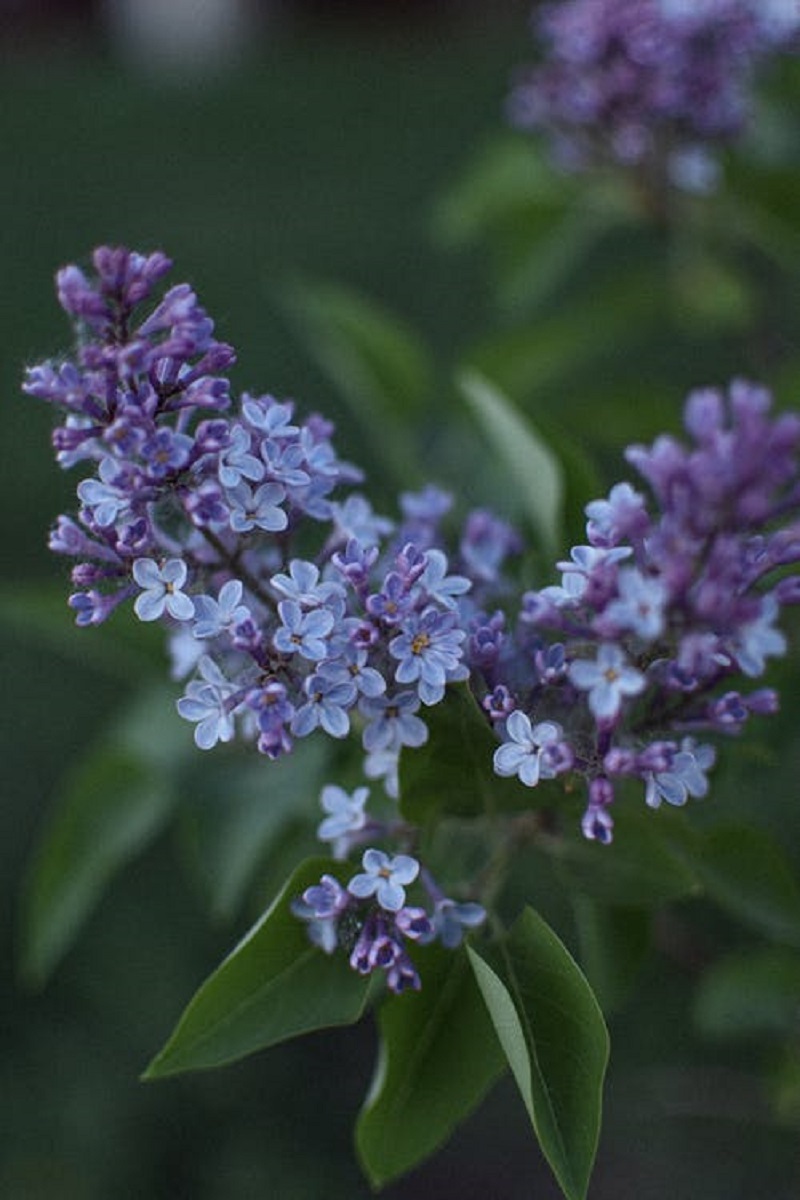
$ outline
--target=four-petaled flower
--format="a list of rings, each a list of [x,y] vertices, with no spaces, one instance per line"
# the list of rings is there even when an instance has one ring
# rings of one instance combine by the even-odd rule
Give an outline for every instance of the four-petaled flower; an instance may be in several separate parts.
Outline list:
[[[286,600],[279,603],[278,612],[282,622],[274,634],[273,641],[276,649],[285,654],[299,653],[303,657],[312,661],[319,661],[325,658],[328,652],[327,636],[331,633],[335,620],[333,613],[327,609],[320,608],[305,612],[295,600]]]
[[[388,912],[396,913],[404,906],[406,897],[405,886],[411,884],[416,878],[420,870],[418,861],[409,855],[401,854],[390,856],[381,850],[370,848],[365,851],[362,860],[363,872],[354,876],[346,886],[350,894],[360,899],[375,896],[379,905]]]
[[[589,707],[598,721],[613,721],[618,715],[624,698],[642,692],[646,682],[645,677],[637,670],[629,665],[621,648],[614,643],[604,643],[599,646],[596,661],[579,659],[573,662],[568,669],[569,680],[579,689],[588,692]]]
[[[328,814],[318,826],[317,835],[321,841],[329,841],[334,843],[334,852],[338,858],[340,849],[345,852],[349,840],[348,836],[363,829],[367,820],[365,805],[369,795],[369,787],[357,787],[352,794],[335,785],[326,785],[322,790],[320,798],[321,807]]]
[[[520,710],[515,710],[509,716],[506,723],[506,731],[509,739],[494,752],[494,770],[498,775],[506,777],[515,775],[528,787],[535,787],[541,778],[553,778],[557,771],[549,759],[548,750],[557,746],[563,737],[561,727],[553,722],[542,722],[532,727],[529,717]]]
[[[187,578],[187,566],[182,559],[169,559],[160,566],[153,559],[141,558],[134,561],[132,571],[134,580],[143,590],[134,603],[134,610],[141,621],[153,621],[163,616],[165,611],[177,621],[191,620],[195,611],[193,600],[181,590]]]

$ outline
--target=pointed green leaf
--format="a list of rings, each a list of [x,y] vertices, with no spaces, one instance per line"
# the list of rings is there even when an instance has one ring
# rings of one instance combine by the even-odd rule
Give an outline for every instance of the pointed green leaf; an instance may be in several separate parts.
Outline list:
[[[713,900],[744,923],[774,939],[795,946],[800,946],[800,887],[782,850],[769,834],[751,826],[727,826],[712,831],[701,844],[693,863],[702,883]]]
[[[422,980],[421,991],[390,998],[382,1007],[379,1018],[381,1042],[374,1080],[357,1125],[356,1138],[358,1153],[370,1182],[378,1188],[415,1166],[448,1138],[456,1126],[472,1111],[505,1068],[505,1059],[465,954],[432,946],[412,952]]]
[[[435,231],[442,241],[451,245],[462,245],[523,220],[528,226],[539,213],[548,222],[564,208],[564,204],[574,192],[571,179],[556,170],[528,139],[509,137],[503,140],[495,138],[477,154],[474,160],[439,202],[434,215]]]
[[[701,888],[691,854],[684,849],[692,840],[682,827],[681,814],[673,811],[639,811],[627,805],[622,807],[615,825],[613,845],[609,847],[582,837],[576,817],[561,838],[541,839],[539,846],[552,856],[566,887],[610,904],[642,906],[657,905],[701,892]]]
[[[215,916],[229,919],[237,910],[251,881],[274,847],[280,844],[294,826],[308,828],[309,845],[290,865],[315,852],[314,821],[319,811],[318,799],[330,758],[330,740],[308,738],[298,743],[291,755],[270,764],[266,771],[263,760],[256,761],[250,756],[219,754],[195,765],[186,782],[190,800],[183,813],[183,828],[196,870]]]
[[[311,354],[336,387],[345,403],[352,409],[375,446],[381,462],[388,462],[406,483],[418,457],[409,429],[409,417],[423,412],[434,390],[434,368],[426,347],[407,326],[376,303],[350,289],[321,281],[302,281],[289,288],[287,306]]]
[[[424,824],[437,815],[476,816],[497,811],[520,810],[543,802],[547,790],[541,789],[537,795],[514,778],[501,778],[494,774],[492,766],[493,754],[499,744],[466,683],[448,686],[443,702],[425,711],[425,721],[429,729],[428,742],[420,748],[403,750],[400,763],[400,783],[401,809],[406,819],[416,824]]]
[[[40,985],[66,952],[114,874],[127,863],[163,828],[176,803],[175,771],[183,756],[194,751],[186,725],[176,714],[172,695],[159,687],[140,695],[67,777],[33,863],[23,902],[23,978]]]
[[[694,1020],[701,1033],[720,1038],[757,1036],[765,1034],[781,1037],[791,1036],[800,1026],[800,955],[788,948],[770,947],[745,953],[731,954],[714,963],[704,974],[695,997]]]
[[[460,389],[477,419],[488,442],[507,470],[509,486],[516,491],[524,512],[540,539],[544,550],[555,553],[560,543],[563,519],[563,479],[560,464],[555,456],[542,440],[527,417],[523,417],[500,390],[486,378],[473,371],[465,371],[459,379]]]
[[[143,1078],[155,1079],[187,1071],[221,1066],[298,1035],[331,1026],[356,1022],[364,1009],[370,980],[354,972],[342,954],[329,956],[309,941],[306,924],[291,913],[291,901],[327,873],[335,874],[342,865],[321,857],[303,862],[270,907],[195,994],[163,1049],[149,1065]]]
[[[608,1057],[608,1036],[600,1009],[584,976],[554,932],[530,909],[525,910],[490,961],[469,947],[468,952],[480,988],[543,1151],[567,1199],[582,1200],[586,1195],[600,1131],[603,1081]]]
[[[606,1015],[619,1009],[627,1000],[637,980],[650,945],[652,916],[650,910],[629,906],[616,906],[603,904],[585,895],[574,894],[572,900],[580,946],[580,959],[587,977]]]

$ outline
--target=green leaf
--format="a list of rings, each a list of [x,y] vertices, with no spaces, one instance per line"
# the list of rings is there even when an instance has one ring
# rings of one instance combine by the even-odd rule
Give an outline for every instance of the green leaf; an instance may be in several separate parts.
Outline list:
[[[561,942],[540,917],[529,908],[524,911],[490,962],[470,947],[468,951],[476,978],[535,1130],[540,1146],[568,1200],[582,1200],[586,1195],[600,1131],[603,1081],[609,1053],[608,1037],[601,1011],[584,976]]]
[[[524,219],[529,223],[540,213],[547,223],[563,209],[564,204],[575,191],[565,174],[554,171],[547,160],[528,139],[510,138],[495,138],[477,154],[473,162],[437,204],[434,216],[434,231],[445,244],[461,246]]]
[[[183,817],[192,859],[216,917],[230,918],[240,906],[248,885],[269,854],[297,823],[308,827],[313,844],[313,825],[319,810],[318,797],[330,759],[330,742],[323,739],[306,739],[298,743],[292,755],[265,766],[263,760],[256,761],[250,756],[218,754],[192,771],[186,785],[191,796]],[[305,851],[293,861],[306,857]],[[315,852],[312,844],[306,853]]]
[[[608,424],[604,412],[593,413],[586,405],[587,372],[592,371],[590,382],[593,394],[598,380],[610,375],[618,377],[620,372],[620,347],[625,347],[626,362],[648,336],[663,330],[666,310],[663,291],[653,287],[652,261],[647,268],[615,273],[610,279],[593,280],[592,289],[585,288],[579,297],[549,315],[542,315],[489,336],[470,352],[467,368],[494,381],[495,386],[514,398],[543,396],[556,387],[580,387],[582,430],[588,417],[593,431],[593,417],[602,427]]]
[[[262,916],[193,997],[163,1049],[149,1065],[143,1078],[155,1079],[187,1071],[214,1067],[232,1062],[274,1044],[311,1031],[356,1021],[364,1009],[370,981],[351,969],[344,955],[328,956],[309,941],[306,924],[292,914],[291,901],[324,874],[340,872],[341,864],[321,858],[308,860],[297,869],[266,913]]]
[[[786,1038],[800,1028],[800,955],[786,948],[770,947],[755,951],[728,955],[711,966],[704,974],[695,997],[693,1013],[696,1026],[704,1034],[718,1038],[745,1037],[764,1034]]]
[[[514,779],[501,778],[494,774],[492,766],[493,755],[498,742],[465,682],[448,686],[444,700],[426,711],[425,721],[429,729],[428,742],[418,749],[403,749],[400,761],[400,804],[402,813],[409,822],[422,825],[444,814],[465,817],[532,807],[546,795],[544,788],[538,796]]]
[[[416,444],[409,434],[410,418],[423,415],[434,391],[434,369],[428,350],[406,325],[372,301],[347,288],[330,283],[298,281],[288,289],[286,305],[309,351],[336,387],[345,403],[351,408],[374,445],[380,461],[387,462],[407,486],[418,457]]]
[[[710,832],[700,845],[693,864],[709,896],[719,905],[747,925],[776,940],[800,947],[800,887],[783,852],[770,835],[756,828],[743,825],[720,828]]]
[[[550,854],[557,866],[565,887],[612,905],[651,906],[699,893],[700,885],[693,867],[693,858],[682,849],[690,835],[683,827],[681,814],[670,811],[638,811],[625,804],[621,809],[615,825],[613,845],[609,847],[581,836],[577,816],[562,837],[539,840],[539,846]]]
[[[534,236],[516,238],[503,257],[497,288],[499,303],[506,313],[517,316],[542,309],[545,301],[586,263],[590,253],[620,217],[609,208],[584,204],[576,204],[557,214]]]
[[[650,946],[651,914],[649,910],[630,906],[605,905],[585,895],[575,894],[572,898],[583,968],[605,1014],[619,1010],[628,999],[638,977]]]
[[[560,544],[563,516],[563,477],[558,459],[541,439],[527,418],[522,416],[496,386],[476,371],[464,371],[459,380],[460,389],[480,425],[485,436],[507,470],[509,486],[517,493],[524,513],[539,536],[543,550],[554,553]]]
[[[416,1165],[443,1143],[457,1126],[475,1107],[507,1065],[465,954],[430,946],[413,951],[422,982],[421,991],[390,998],[381,1008],[379,1019],[381,1043],[372,1086],[356,1127],[356,1143],[360,1159],[372,1186],[380,1187]]]
[[[157,688],[140,695],[65,779],[50,823],[37,850],[23,900],[23,943],[22,976],[32,984],[41,984],[70,947],[113,875],[139,853],[165,825],[176,803],[175,770],[185,754],[194,752],[186,724],[175,714],[174,701],[167,689]]]

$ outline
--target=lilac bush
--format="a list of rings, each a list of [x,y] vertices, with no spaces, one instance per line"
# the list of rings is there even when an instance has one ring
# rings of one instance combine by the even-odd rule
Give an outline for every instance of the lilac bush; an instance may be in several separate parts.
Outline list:
[[[103,246],[94,252],[92,274],[69,265],[57,275],[58,298],[77,329],[74,355],[29,368],[23,389],[61,414],[53,439],[58,463],[80,471],[76,515],[57,518],[49,546],[73,562],[70,605],[81,628],[123,619],[126,606],[141,623],[165,627],[179,714],[201,752],[262,755],[265,781],[308,738],[337,748],[319,795],[316,835],[326,854],[300,862],[272,904],[196,994],[146,1076],[214,1066],[315,1028],[356,1021],[368,1004],[377,1008],[382,1055],[356,1134],[365,1168],[377,1187],[435,1149],[507,1066],[514,1072],[544,1152],[568,1200],[584,1200],[596,1147],[608,1040],[598,1001],[568,950],[525,897],[520,905],[514,873],[531,845],[557,862],[588,854],[612,882],[632,864],[624,832],[633,828],[634,885],[640,888],[652,861],[668,898],[697,892],[706,851],[687,836],[677,857],[635,839],[642,824],[675,830],[668,813],[710,796],[712,771],[726,739],[778,710],[778,692],[759,681],[788,647],[783,611],[800,599],[800,416],[773,412],[767,388],[745,380],[694,390],[684,403],[684,434],[627,447],[628,478],[585,505],[585,534],[532,588],[527,574],[544,553],[503,517],[480,507],[454,525],[453,497],[435,485],[399,497],[397,515],[378,513],[360,487],[363,472],[338,455],[330,422],[267,393],[234,394],[228,375],[235,357],[186,283],[157,294],[171,263],[165,256]]]

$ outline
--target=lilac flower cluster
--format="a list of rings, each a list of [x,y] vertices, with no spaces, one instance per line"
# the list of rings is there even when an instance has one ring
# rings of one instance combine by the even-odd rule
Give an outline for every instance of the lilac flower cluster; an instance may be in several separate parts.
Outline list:
[[[737,676],[755,679],[764,673],[767,658],[784,654],[787,641],[775,624],[782,606],[800,601],[800,576],[789,571],[800,563],[800,418],[794,415],[769,416],[770,397],[763,388],[738,381],[725,394],[709,388],[690,394],[684,411],[691,447],[663,435],[651,447],[631,446],[626,455],[650,487],[655,503],[651,514],[644,496],[627,483],[616,484],[607,498],[587,504],[587,544],[573,548],[570,559],[559,563],[562,583],[523,595],[517,628],[502,643],[483,704],[503,740],[493,759],[497,774],[517,777],[528,787],[567,772],[580,775],[588,785],[588,805],[582,826],[587,837],[610,841],[615,781],[629,776],[643,781],[647,805],[684,804],[689,796],[704,796],[715,750],[697,735],[738,733],[752,715],[775,712],[778,697],[770,688],[741,692],[733,685]]]
[[[329,955],[342,948],[348,953],[351,967],[364,976],[382,969],[388,989],[395,993],[420,987],[419,975],[405,945],[409,941],[426,944],[438,939],[448,950],[459,946],[466,932],[481,925],[487,916],[482,906],[473,902],[458,902],[446,896],[417,859],[403,852],[392,856],[372,846],[363,852],[360,870],[343,886],[334,875],[324,874],[319,883],[308,888],[291,905],[296,916],[308,923],[309,938]],[[329,786],[322,790],[321,805],[328,814],[317,831],[321,839],[333,842],[339,858],[344,859],[356,843],[393,832],[391,824],[370,820],[364,811],[369,789],[360,787],[351,796],[339,787]],[[431,910],[407,902],[407,889],[417,881],[426,892]]]
[[[418,711],[441,700],[447,683],[467,678],[465,633],[457,607],[475,579],[484,589],[504,556],[503,525],[480,513],[471,516],[461,542],[466,575],[450,573],[438,528],[451,500],[435,488],[401,498],[404,519],[397,528],[356,492],[337,500],[335,490],[359,481],[360,472],[338,458],[331,440],[332,426],[317,415],[297,422],[292,402],[245,394],[234,408],[224,370],[234,362],[234,350],[214,339],[212,323],[187,284],[175,286],[143,319],[137,314],[171,264],[162,254],[143,255],[103,247],[94,253],[94,280],[73,266],[58,272],[58,299],[79,328],[76,358],[30,368],[23,389],[66,413],[53,438],[61,466],[90,465],[95,472],[78,485],[79,519],[61,516],[51,537],[51,549],[80,560],[71,573],[78,590],[69,598],[79,625],[100,624],[126,599],[142,621],[166,620],[171,629],[176,676],[192,675],[178,708],[196,726],[195,740],[203,750],[232,738],[237,730],[274,758],[318,728],[337,739],[359,726],[370,776],[384,778],[392,791],[400,749],[424,743],[428,731]],[[307,545],[312,524],[319,530],[314,557],[302,557],[294,547]]]
[[[443,698],[447,684],[467,679],[469,639],[459,606],[491,593],[507,554],[519,548],[516,536],[505,523],[479,511],[469,516],[457,553],[465,574],[451,572],[439,529],[451,499],[435,487],[402,496],[399,525],[375,513],[365,497],[349,489],[362,474],[337,456],[331,441],[332,426],[317,415],[298,421],[291,402],[245,393],[235,406],[225,371],[234,361],[234,350],[213,337],[213,325],[188,285],[177,285],[154,305],[151,294],[171,265],[163,254],[139,255],[118,247],[95,251],[93,278],[72,265],[57,273],[59,301],[77,326],[76,357],[29,368],[23,390],[54,405],[65,417],[53,436],[61,466],[86,465],[93,470],[78,486],[78,518],[59,517],[49,544],[54,551],[76,559],[70,603],[80,626],[100,625],[126,600],[141,621],[167,623],[176,678],[189,677],[177,711],[195,726],[194,741],[203,751],[242,735],[273,759],[318,729],[337,740],[357,731],[365,753],[365,772],[396,798],[398,760],[403,747],[420,747],[429,736],[422,712]],[[396,903],[408,868],[402,855],[388,876],[372,870],[381,852],[372,850],[363,875],[349,884],[348,903],[365,902],[373,895],[364,881],[374,878],[379,913],[370,917],[360,944],[374,927],[382,936],[433,937],[436,925]],[[345,815],[333,800],[341,790],[332,786],[324,793],[332,807],[321,836],[348,846],[367,790],[359,789]],[[397,991],[416,979],[405,958],[395,957],[388,984]],[[459,910],[455,908],[444,936],[452,945]]]
[[[628,449],[628,459],[650,487],[653,506],[627,482],[587,506],[587,541],[560,564],[561,584],[525,593],[514,626],[501,605],[511,594],[504,563],[523,546],[507,523],[482,509],[468,515],[454,555],[447,555],[442,527],[451,499],[435,487],[400,497],[400,521],[383,518],[353,486],[362,476],[333,449],[331,425],[316,414],[300,421],[291,402],[245,392],[235,404],[225,372],[235,358],[186,284],[171,288],[158,303],[150,297],[171,264],[164,256],[103,247],[95,252],[93,278],[70,266],[58,274],[58,298],[78,327],[76,357],[30,368],[24,389],[65,414],[53,437],[60,465],[90,468],[78,489],[78,519],[61,516],[51,536],[51,549],[75,559],[71,603],[79,625],[98,625],[127,600],[141,622],[163,621],[169,631],[175,677],[187,680],[178,707],[203,751],[239,736],[273,759],[318,730],[337,740],[355,734],[364,753],[364,773],[397,800],[399,755],[428,741],[427,709],[443,701],[448,685],[467,680],[499,738],[493,769],[530,787],[575,776],[589,789],[583,831],[591,839],[611,841],[614,788],[622,778],[638,779],[650,808],[705,795],[715,751],[698,736],[739,732],[752,714],[774,712],[778,699],[771,689],[738,690],[735,677],[757,678],[786,645],[776,622],[781,606],[800,601],[800,472],[800,417],[770,417],[766,391],[743,382],[690,395],[684,416],[691,447],[669,437]],[[362,869],[343,883],[329,875],[298,897],[294,909],[323,950],[344,949],[358,972],[383,971],[390,991],[420,986],[406,943],[434,940],[452,948],[486,917],[479,903],[452,900],[412,855],[416,832],[398,819],[378,819],[367,812],[368,788],[347,793],[333,783],[323,789],[320,836],[339,861],[363,847]],[[411,885],[427,894],[428,908],[405,902]]]
[[[573,171],[610,162],[636,170],[651,183],[669,182],[686,190],[708,190],[716,180],[715,145],[731,142],[743,132],[750,115],[754,68],[770,55],[797,49],[800,30],[800,10],[794,0],[568,0],[544,5],[535,16],[536,34],[544,49],[544,61],[520,74],[509,101],[511,120],[520,128],[547,132],[558,163]]]

